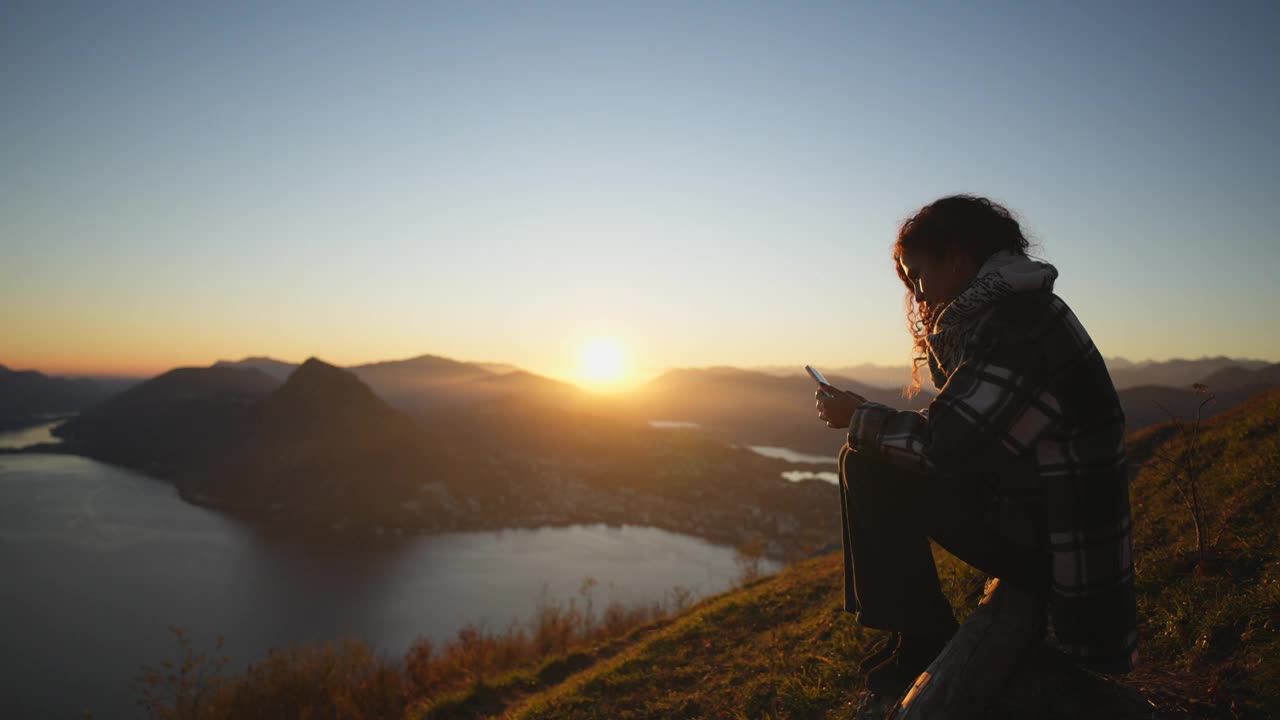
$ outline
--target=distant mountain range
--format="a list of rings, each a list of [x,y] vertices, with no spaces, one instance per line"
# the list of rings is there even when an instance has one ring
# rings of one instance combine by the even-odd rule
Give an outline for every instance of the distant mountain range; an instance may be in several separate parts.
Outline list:
[[[14,371],[0,364],[0,430],[30,425],[43,419],[69,415],[95,404],[136,384],[138,380],[111,378],[74,378],[50,377],[34,370]]]
[[[1121,358],[1111,358],[1106,361],[1114,384],[1118,390],[1140,386],[1157,385],[1178,388],[1188,388],[1195,383],[1211,384],[1213,377],[1221,371],[1225,370],[1232,374],[1235,370],[1252,371],[1262,370],[1274,364],[1260,360],[1234,359],[1222,356],[1201,358],[1196,360],[1175,359],[1166,361],[1146,361],[1134,363]]]
[[[788,463],[732,447],[705,434],[669,433],[649,428],[596,407],[571,408],[507,400],[427,414],[416,421],[390,405],[352,372],[311,358],[280,381],[260,359],[246,367],[183,368],[164,373],[87,410],[55,429],[68,451],[135,468],[172,481],[186,500],[256,517],[271,524],[329,530],[416,532],[602,522],[639,522],[732,544],[754,534],[764,537],[773,556],[805,556],[830,541],[833,520],[827,511],[835,487],[818,481],[791,483],[781,476]],[[431,361],[423,363],[485,393],[543,381],[522,371],[472,376],[465,367]]]
[[[754,532],[768,539],[772,554],[800,557],[827,542],[831,485],[815,481],[788,483],[780,475],[793,464],[742,450],[747,445],[777,446],[834,459],[845,435],[818,422],[813,409],[814,384],[810,378],[727,367],[671,370],[631,393],[604,397],[526,371],[426,355],[406,360],[340,368],[313,358],[299,365],[262,357],[166,372],[87,407],[55,430],[68,451],[138,469],[175,482],[185,499],[283,523],[325,528],[407,531],[478,529],[587,522],[639,522],[735,544]],[[1131,431],[1175,417],[1190,419],[1205,396],[1191,389],[1148,385],[1119,391]],[[1225,364],[1209,358],[1214,368],[1202,377],[1216,397],[1203,416],[1219,413],[1280,379],[1280,364]],[[832,384],[902,410],[924,408],[933,397],[925,392],[908,402],[897,389],[879,387],[827,370]],[[649,426],[658,419],[696,423],[700,432],[672,431]]]
[[[417,414],[510,399],[523,403],[567,407],[590,402],[591,398],[576,386],[522,370],[513,366],[491,363],[470,363],[427,354],[408,359],[362,364],[345,368],[371,387],[376,394],[398,409]],[[252,368],[284,379],[299,366],[266,357],[252,357],[237,361],[219,360],[214,367]]]
[[[451,449],[441,439],[433,439],[412,419],[389,406],[351,373],[313,358],[296,367],[283,381],[268,372],[271,366],[182,368],[160,375],[76,416],[54,430],[72,452],[139,469],[174,482],[187,499],[253,513],[283,513],[291,523],[364,525],[383,524],[430,528],[449,527],[454,486],[460,479]]]
[[[775,445],[818,454],[834,454],[842,439],[815,419],[812,405],[813,383],[800,369],[775,367],[752,370],[728,367],[670,370],[634,391],[611,397],[596,396],[569,384],[502,364],[464,362],[429,354],[403,360],[361,364],[345,368],[390,406],[409,415],[430,432],[463,443],[485,441],[536,449],[529,444],[537,437],[550,448],[574,445],[549,429],[571,427],[573,417],[592,418],[581,422],[598,423],[606,417],[633,427],[655,420],[691,422],[735,445]],[[1190,386],[1204,382],[1217,397],[1203,412],[1206,417],[1231,407],[1260,388],[1280,384],[1280,364],[1220,357],[1134,363],[1119,357],[1107,360],[1131,431],[1175,417],[1192,418],[1201,399]],[[16,372],[0,367],[0,422],[11,426],[89,407],[127,387],[128,383],[50,378],[32,371]],[[879,402],[905,409],[926,407],[933,395],[925,391],[910,402],[900,392],[909,377],[908,368],[862,365],[849,368],[822,368],[834,384]],[[259,393],[270,383],[281,384],[301,366],[268,357],[250,357],[235,361],[219,360],[212,369],[252,372],[250,376],[209,376],[206,392],[222,387],[211,378],[248,377]],[[218,400],[195,393],[190,401],[212,403],[208,423],[237,417]],[[170,384],[199,369],[185,368],[153,378]],[[126,441],[101,452],[134,452]],[[214,447],[223,442],[223,436],[211,430]],[[157,427],[154,436],[163,438],[168,427]],[[164,464],[164,458],[151,453],[150,460]],[[87,412],[85,422],[92,422],[96,414]]]

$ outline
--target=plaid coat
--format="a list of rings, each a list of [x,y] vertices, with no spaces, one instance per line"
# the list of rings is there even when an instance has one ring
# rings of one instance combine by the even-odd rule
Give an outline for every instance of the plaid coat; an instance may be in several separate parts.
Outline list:
[[[1103,359],[1068,305],[1048,290],[1016,294],[993,303],[979,316],[947,381],[926,411],[910,413],[867,401],[854,412],[848,434],[849,447],[948,482],[980,482],[975,491],[990,493],[989,520],[1012,542],[1031,547],[1048,547],[1050,586],[1050,615],[1060,648],[1092,668],[1105,672],[1128,672],[1136,661],[1136,609],[1123,412]]]

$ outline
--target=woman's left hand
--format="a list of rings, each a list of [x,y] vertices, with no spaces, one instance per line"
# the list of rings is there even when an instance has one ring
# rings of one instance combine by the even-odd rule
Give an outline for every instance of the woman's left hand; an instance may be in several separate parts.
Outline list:
[[[824,386],[815,393],[817,411],[819,419],[825,421],[828,427],[842,429],[848,428],[854,411],[861,405],[866,402],[866,399],[852,392],[837,389],[831,386]]]

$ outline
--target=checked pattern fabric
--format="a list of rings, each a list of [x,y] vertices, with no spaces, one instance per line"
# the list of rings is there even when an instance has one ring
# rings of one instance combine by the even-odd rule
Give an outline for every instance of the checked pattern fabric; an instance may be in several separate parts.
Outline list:
[[[939,394],[924,412],[902,411],[869,401],[854,411],[848,434],[848,447],[945,482],[976,482],[975,491],[990,493],[990,520],[1010,541],[1029,547],[1047,547],[1050,582],[1050,615],[1060,648],[1097,671],[1125,673],[1136,664],[1136,613],[1127,463],[1124,442],[1124,415],[1103,359],[1070,308],[1052,291],[1039,290],[1006,296],[985,307],[967,333]]]

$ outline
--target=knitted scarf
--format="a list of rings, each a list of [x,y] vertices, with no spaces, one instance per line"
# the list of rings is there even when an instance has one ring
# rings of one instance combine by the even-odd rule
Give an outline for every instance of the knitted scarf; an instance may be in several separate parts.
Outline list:
[[[930,371],[935,388],[941,389],[960,361],[964,345],[983,310],[994,301],[1019,293],[1043,290],[1052,291],[1058,272],[1055,266],[1001,249],[985,261],[969,284],[950,302],[942,308],[936,318],[933,332],[926,336]]]

